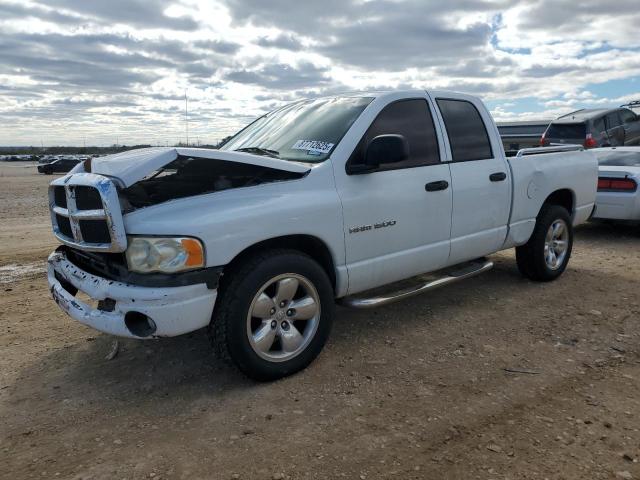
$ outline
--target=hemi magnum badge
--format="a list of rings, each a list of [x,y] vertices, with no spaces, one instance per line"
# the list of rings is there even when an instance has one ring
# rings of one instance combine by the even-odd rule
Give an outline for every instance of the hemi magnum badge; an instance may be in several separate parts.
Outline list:
[[[366,225],[354,227],[349,227],[349,233],[351,234],[383,228],[395,226],[397,221],[391,220],[373,224],[374,225]]]

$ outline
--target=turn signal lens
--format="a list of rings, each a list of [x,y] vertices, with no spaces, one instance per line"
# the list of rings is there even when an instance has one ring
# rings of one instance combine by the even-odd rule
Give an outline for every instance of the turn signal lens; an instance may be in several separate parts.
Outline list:
[[[187,258],[185,262],[185,266],[194,267],[200,267],[204,266],[204,255],[202,245],[198,240],[191,238],[183,238],[181,241],[182,246],[187,253]]]

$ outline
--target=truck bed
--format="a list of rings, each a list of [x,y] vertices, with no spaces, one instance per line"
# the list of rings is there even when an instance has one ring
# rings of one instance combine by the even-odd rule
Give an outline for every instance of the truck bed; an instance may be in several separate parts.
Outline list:
[[[564,190],[571,194],[573,207],[572,218],[574,225],[586,221],[593,211],[595,194],[597,187],[597,160],[595,155],[579,146],[563,146],[543,147],[520,150],[516,155],[507,158],[513,179],[512,204],[508,234],[503,248],[509,248],[526,243],[534,228],[537,215],[542,205],[552,192]]]

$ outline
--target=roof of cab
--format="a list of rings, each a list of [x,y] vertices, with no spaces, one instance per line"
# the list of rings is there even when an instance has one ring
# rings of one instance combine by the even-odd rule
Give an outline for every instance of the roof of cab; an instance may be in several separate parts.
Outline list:
[[[472,96],[464,93],[445,90],[441,90],[417,89],[380,90],[364,91],[348,91],[337,93],[330,95],[324,95],[320,97],[312,98],[302,98],[297,101],[310,101],[318,98],[323,99],[327,98],[348,97],[370,97],[377,98],[389,96],[405,95],[408,96],[427,93],[432,96],[443,97],[449,96],[456,97],[472,97]]]

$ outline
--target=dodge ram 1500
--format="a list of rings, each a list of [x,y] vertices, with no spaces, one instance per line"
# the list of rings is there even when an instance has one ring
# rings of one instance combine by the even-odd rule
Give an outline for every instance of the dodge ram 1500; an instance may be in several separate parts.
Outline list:
[[[595,156],[575,146],[528,149],[506,158],[496,125],[480,99],[452,92],[416,90],[338,96],[294,102],[261,117],[236,134],[219,149],[159,148],[135,150],[83,162],[67,175],[52,182],[49,192],[53,232],[62,244],[48,259],[48,278],[53,298],[66,313],[84,324],[110,334],[138,339],[175,336],[207,327],[216,351],[254,379],[267,380],[289,375],[307,366],[320,353],[330,332],[336,301],[351,307],[375,307],[484,272],[493,265],[485,256],[515,246],[517,263],[522,274],[535,281],[551,281],[563,274],[571,256],[574,226],[587,220],[594,209],[598,170]],[[81,301],[76,292],[84,292],[92,301]]]

